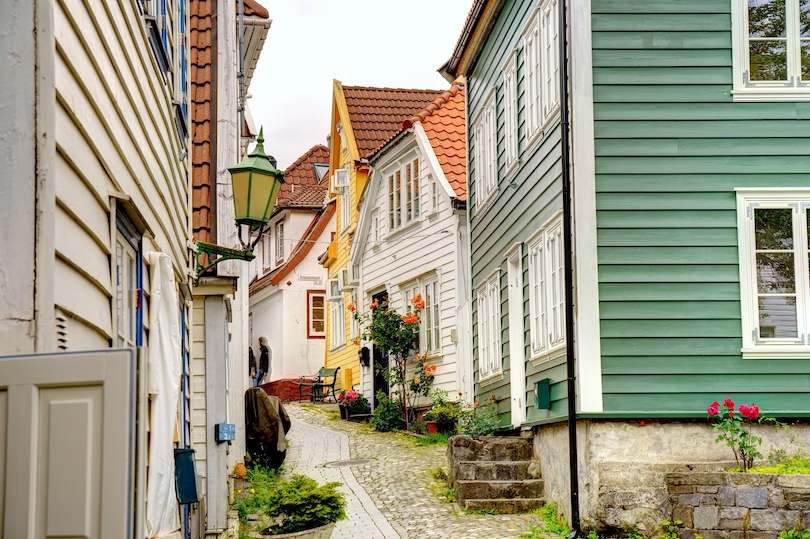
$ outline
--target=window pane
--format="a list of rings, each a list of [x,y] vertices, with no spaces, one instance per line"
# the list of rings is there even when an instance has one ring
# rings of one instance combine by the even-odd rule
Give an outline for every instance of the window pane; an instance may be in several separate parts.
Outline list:
[[[757,263],[757,275],[758,291],[761,293],[795,293],[795,281],[794,258],[793,253],[760,253],[756,255]]]
[[[800,14],[799,27],[801,37],[810,37],[810,0],[800,0],[799,3]]]
[[[797,328],[797,318],[795,297],[759,297],[759,334],[761,339],[770,338],[797,338],[798,333]]]
[[[749,37],[755,38],[768,37],[786,37],[786,13],[785,0],[748,0]]]
[[[756,245],[757,250],[793,250],[792,209],[787,208],[785,209],[761,209],[755,210],[755,223]]]
[[[750,68],[750,81],[787,81],[787,57],[785,41],[768,40],[766,41],[750,41],[749,46]]]
[[[801,66],[800,77],[802,80],[806,80],[810,79],[810,40],[801,40],[800,56]]]

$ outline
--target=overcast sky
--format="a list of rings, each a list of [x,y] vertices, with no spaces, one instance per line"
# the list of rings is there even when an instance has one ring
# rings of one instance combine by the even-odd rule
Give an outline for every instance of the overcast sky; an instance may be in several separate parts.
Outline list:
[[[338,79],[346,86],[365,86],[446,90],[450,85],[435,71],[450,57],[473,0],[410,0],[406,2],[394,0],[259,0],[268,10],[273,21],[249,89],[249,106],[257,126],[264,126],[266,152],[276,157],[280,170],[287,167],[315,144],[326,144],[331,112],[332,79]]]

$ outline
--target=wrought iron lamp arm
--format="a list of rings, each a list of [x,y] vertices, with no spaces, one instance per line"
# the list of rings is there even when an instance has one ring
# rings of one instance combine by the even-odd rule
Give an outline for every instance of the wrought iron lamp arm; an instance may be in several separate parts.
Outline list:
[[[261,239],[264,231],[265,222],[258,228],[258,233],[255,240],[250,243],[245,243],[242,237],[242,227],[238,225],[238,237],[243,250],[229,248],[198,241],[194,243],[195,279],[195,285],[199,283],[200,278],[212,267],[221,262],[228,260],[236,260],[251,261],[256,258],[253,252],[256,246]],[[204,253],[209,255],[209,262],[203,266],[200,260],[200,255]],[[217,255],[217,258],[211,260],[211,255]]]

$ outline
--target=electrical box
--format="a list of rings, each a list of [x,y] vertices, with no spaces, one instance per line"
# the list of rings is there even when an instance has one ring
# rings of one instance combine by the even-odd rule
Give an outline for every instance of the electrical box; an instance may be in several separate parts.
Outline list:
[[[231,441],[235,440],[235,424],[222,423],[215,425],[215,438],[216,442],[222,442]]]
[[[550,409],[551,402],[550,401],[550,379],[546,378],[535,382],[535,386],[534,390],[535,394],[535,407],[538,409]]]
[[[197,479],[194,455],[194,450],[189,448],[174,449],[175,467],[176,491],[179,504],[184,504],[197,503],[199,499],[197,488]]]

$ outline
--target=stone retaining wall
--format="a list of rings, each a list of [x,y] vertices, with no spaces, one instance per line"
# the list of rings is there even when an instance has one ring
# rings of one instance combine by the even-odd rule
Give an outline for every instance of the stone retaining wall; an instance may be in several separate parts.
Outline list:
[[[697,532],[706,539],[775,539],[782,530],[810,529],[810,475],[785,475],[752,473],[697,472],[693,473],[668,473],[665,477],[673,521],[680,519],[683,539],[693,539]]]

